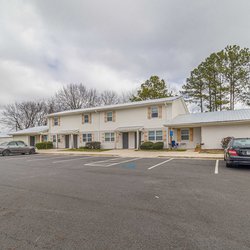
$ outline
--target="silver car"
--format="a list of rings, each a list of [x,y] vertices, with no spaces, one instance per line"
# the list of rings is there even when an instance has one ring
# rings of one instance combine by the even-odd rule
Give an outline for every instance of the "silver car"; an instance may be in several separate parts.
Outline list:
[[[7,156],[13,154],[32,154],[36,153],[35,148],[27,145],[22,141],[10,141],[12,142],[7,142],[0,144],[0,155]]]

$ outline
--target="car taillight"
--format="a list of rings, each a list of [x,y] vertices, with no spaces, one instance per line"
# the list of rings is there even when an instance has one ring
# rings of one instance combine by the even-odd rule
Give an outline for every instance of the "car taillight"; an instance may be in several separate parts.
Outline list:
[[[236,150],[228,150],[229,155],[232,156],[238,156],[238,154]]]

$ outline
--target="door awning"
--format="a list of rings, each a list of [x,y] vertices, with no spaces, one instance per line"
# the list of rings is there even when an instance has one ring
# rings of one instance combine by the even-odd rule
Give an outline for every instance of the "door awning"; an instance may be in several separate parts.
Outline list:
[[[67,135],[74,134],[78,134],[79,132],[79,130],[77,129],[73,130],[61,130],[56,133],[58,134]]]
[[[144,127],[142,126],[129,126],[127,127],[119,127],[115,129],[115,131],[120,132],[131,132],[142,131]]]

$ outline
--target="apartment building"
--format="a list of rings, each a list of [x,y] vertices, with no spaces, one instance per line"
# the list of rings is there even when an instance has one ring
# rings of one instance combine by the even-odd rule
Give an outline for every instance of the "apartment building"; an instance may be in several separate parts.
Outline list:
[[[179,115],[189,113],[186,105],[182,97],[176,97],[165,98],[143,101],[113,105],[66,111],[48,115],[48,140],[53,141],[55,148],[77,148],[81,146],[85,146],[86,142],[95,141],[101,141],[102,148],[111,149],[137,149],[143,141],[163,141],[166,148],[169,143],[169,135],[168,128],[163,125]]]

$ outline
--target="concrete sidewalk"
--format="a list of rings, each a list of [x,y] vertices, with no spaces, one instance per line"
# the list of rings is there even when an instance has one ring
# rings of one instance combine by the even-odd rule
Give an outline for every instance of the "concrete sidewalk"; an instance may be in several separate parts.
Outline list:
[[[103,156],[107,156],[128,157],[150,158],[164,157],[177,158],[188,158],[207,159],[223,159],[223,154],[218,154],[200,153],[192,151],[186,150],[188,151],[144,151],[128,150],[124,149],[118,150],[113,150],[98,152],[73,151],[62,149],[52,149],[48,150],[38,150],[38,153],[45,154],[55,154],[76,155],[82,155]]]

